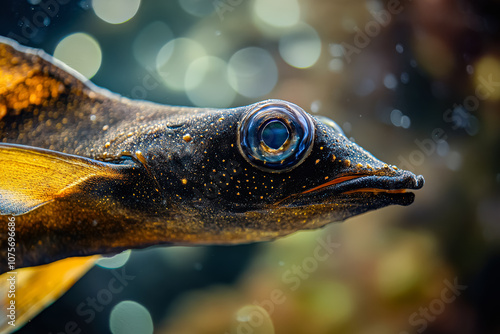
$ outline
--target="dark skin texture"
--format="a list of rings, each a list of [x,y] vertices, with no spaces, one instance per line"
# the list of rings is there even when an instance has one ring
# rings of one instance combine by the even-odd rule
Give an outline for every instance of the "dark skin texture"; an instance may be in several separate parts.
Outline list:
[[[264,105],[287,106],[287,101],[271,100],[233,109],[212,109],[165,106],[142,101],[132,101],[112,94],[93,85],[42,52],[21,47],[7,39],[0,39],[0,142],[40,148],[105,162],[119,177],[101,174],[87,178],[37,208],[16,214],[16,241],[17,267],[39,265],[67,257],[116,252],[124,249],[145,247],[158,244],[231,244],[274,239],[303,229],[315,229],[329,223],[393,204],[410,205],[415,197],[404,189],[417,189],[423,187],[423,178],[383,163],[331,127],[311,116],[315,129],[313,145],[309,155],[293,169],[279,173],[260,170],[244,158],[238,147],[238,127],[247,113]],[[4,209],[1,217],[0,256],[6,258],[7,215],[14,213]],[[8,270],[2,262],[0,272]],[[40,178],[44,178],[44,171],[40,170]]]

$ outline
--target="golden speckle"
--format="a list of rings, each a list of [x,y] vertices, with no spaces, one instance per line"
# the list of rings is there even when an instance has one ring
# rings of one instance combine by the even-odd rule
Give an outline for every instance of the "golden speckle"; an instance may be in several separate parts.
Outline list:
[[[347,159],[343,161],[345,162],[344,163],[346,167],[350,167],[351,163],[351,161]]]
[[[127,137],[132,137],[133,135],[132,131],[131,133],[130,131],[127,135]]]
[[[363,165],[360,163],[359,163],[355,166],[358,168],[363,168]]]
[[[105,148],[109,148],[111,144],[109,143],[111,142],[106,142],[105,144]]]
[[[398,168],[396,166],[392,166],[394,170],[397,170]]]
[[[317,159],[315,162],[315,164],[318,164],[320,161],[320,159]]]
[[[181,181],[183,185],[186,185],[187,183],[187,179],[182,179]]]
[[[332,162],[336,160],[336,156],[334,155],[332,155]]]
[[[183,140],[186,142],[190,142],[192,140],[192,136],[190,134],[186,134],[183,136]]]
[[[387,164],[384,164],[383,167],[385,169],[389,168]]]
[[[326,176],[325,179],[326,180],[330,177],[328,176]]]
[[[107,131],[109,129],[109,125],[104,125],[102,129],[103,131]]]
[[[323,147],[320,147],[320,150],[323,150]]]
[[[366,168],[370,169],[374,169],[373,168],[370,164],[366,164]]]

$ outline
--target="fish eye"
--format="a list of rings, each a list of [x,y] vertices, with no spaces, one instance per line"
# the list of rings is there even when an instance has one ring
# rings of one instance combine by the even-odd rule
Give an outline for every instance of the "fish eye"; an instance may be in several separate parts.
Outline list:
[[[258,105],[247,113],[240,123],[238,131],[238,146],[241,153],[246,160],[256,167],[269,172],[282,172],[290,170],[298,166],[309,154],[312,148],[315,128],[311,117],[299,107],[290,103],[267,103],[263,105]]]
[[[289,135],[288,129],[284,123],[279,120],[272,120],[263,126],[261,137],[262,142],[267,148],[276,150],[283,146],[288,139]]]
[[[322,123],[331,128],[336,132],[337,132],[345,136],[345,134],[342,128],[334,121],[324,116],[316,116],[316,118],[322,122]]]

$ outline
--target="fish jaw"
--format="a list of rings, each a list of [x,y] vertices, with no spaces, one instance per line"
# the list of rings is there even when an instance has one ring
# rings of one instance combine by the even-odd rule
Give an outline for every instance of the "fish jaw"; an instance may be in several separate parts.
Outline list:
[[[280,205],[291,206],[301,206],[314,204],[331,205],[339,206],[340,203],[355,207],[357,211],[362,206],[377,208],[389,205],[398,205],[407,206],[413,203],[414,199],[414,193],[407,190],[416,190],[422,188],[424,184],[424,178],[420,175],[416,175],[411,172],[404,170],[398,170],[394,175],[356,174],[338,177],[339,182],[332,182],[307,190],[300,194],[285,199],[281,201]]]

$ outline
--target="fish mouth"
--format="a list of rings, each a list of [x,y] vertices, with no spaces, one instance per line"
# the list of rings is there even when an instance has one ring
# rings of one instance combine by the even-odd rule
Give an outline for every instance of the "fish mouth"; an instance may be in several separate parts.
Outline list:
[[[358,205],[368,202],[372,204],[378,200],[385,203],[385,205],[394,204],[406,206],[412,204],[414,200],[414,194],[407,190],[417,190],[423,187],[424,183],[424,179],[422,175],[416,175],[408,171],[400,170],[393,175],[356,174],[344,175],[302,192],[288,197],[280,201],[280,204],[288,205],[304,205],[308,203],[325,204],[338,202],[354,204],[356,201]]]

